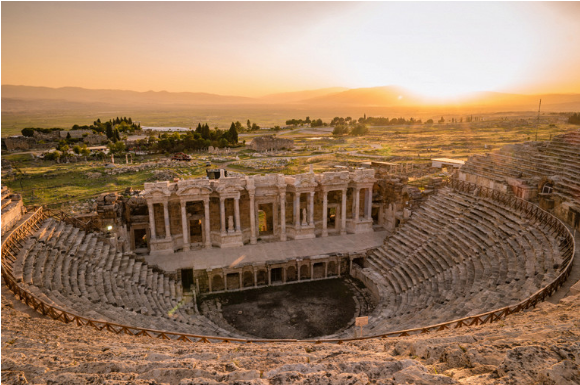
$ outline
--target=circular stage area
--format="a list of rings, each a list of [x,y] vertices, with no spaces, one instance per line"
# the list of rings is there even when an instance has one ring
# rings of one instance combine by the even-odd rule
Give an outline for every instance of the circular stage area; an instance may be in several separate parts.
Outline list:
[[[351,288],[343,279],[329,279],[318,281],[268,287],[243,291],[211,295],[204,298],[201,308],[202,313],[212,312],[221,307],[222,316],[229,325],[245,334],[261,338],[276,339],[306,339],[329,335],[339,331],[349,325],[354,316],[357,309]]]

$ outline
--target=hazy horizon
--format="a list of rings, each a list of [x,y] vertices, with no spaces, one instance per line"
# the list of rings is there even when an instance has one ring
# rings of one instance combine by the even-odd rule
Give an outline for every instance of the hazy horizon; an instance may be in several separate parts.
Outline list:
[[[552,93],[580,93],[580,22],[580,3],[477,3],[417,2],[413,3],[339,2],[204,2],[200,3],[116,2],[2,2],[2,84],[57,88],[76,87],[97,90],[197,92],[236,96],[261,97],[273,94],[339,87],[355,89],[395,85],[417,94],[433,97],[451,97],[471,92],[488,91],[529,95]]]

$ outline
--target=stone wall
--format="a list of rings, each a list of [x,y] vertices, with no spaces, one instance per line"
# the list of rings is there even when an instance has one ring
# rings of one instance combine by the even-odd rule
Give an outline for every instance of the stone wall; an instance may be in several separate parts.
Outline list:
[[[22,136],[11,136],[13,137],[8,137],[4,139],[5,145],[6,143],[7,150],[11,151],[22,150],[28,150],[35,147],[38,141],[34,138]]]
[[[93,133],[93,131],[91,130],[72,130],[68,131],[62,130],[60,131],[59,132],[58,130],[60,139],[66,139],[69,134],[71,138],[77,139],[82,138],[85,134],[89,135]]]
[[[294,141],[291,139],[278,138],[273,136],[261,136],[253,139],[249,146],[249,148],[259,152],[286,149],[290,149],[294,148]]]
[[[7,186],[2,186],[2,200],[1,223],[1,234],[3,235],[9,230],[21,219],[23,214],[25,211],[21,197],[19,194],[13,194],[5,187]]]

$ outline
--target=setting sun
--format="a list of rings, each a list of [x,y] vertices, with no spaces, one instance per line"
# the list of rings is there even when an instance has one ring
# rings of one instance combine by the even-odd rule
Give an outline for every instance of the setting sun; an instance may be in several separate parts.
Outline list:
[[[2,83],[56,87],[70,86],[135,90],[211,92],[232,95],[261,96],[270,93],[341,86],[351,88],[396,85],[429,97],[450,97],[473,91],[572,92],[580,89],[580,57],[576,52],[580,42],[579,3],[399,3],[395,2],[287,3],[54,3],[4,3],[2,8]]]

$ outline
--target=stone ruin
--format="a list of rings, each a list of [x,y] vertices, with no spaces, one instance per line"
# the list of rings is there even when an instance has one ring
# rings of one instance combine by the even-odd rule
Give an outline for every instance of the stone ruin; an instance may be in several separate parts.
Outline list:
[[[258,152],[273,151],[288,149],[294,149],[294,142],[292,139],[288,139],[276,137],[272,135],[267,135],[253,138],[252,142],[247,146],[251,149]]]
[[[578,230],[580,229],[580,129],[561,135],[555,136],[551,141],[543,142],[530,142],[504,146],[496,152],[471,156],[458,173],[458,179],[474,183],[536,203],[542,208],[551,212]]]
[[[79,381],[92,370],[91,378],[105,376],[97,352],[90,352],[99,365],[77,364],[65,356],[60,371],[30,369],[29,363],[21,364],[23,354],[34,355],[22,345],[22,331],[38,332],[36,350],[46,347],[45,337],[58,331],[60,345],[75,344],[74,351],[96,345],[100,355],[123,342],[123,350],[133,350],[134,334],[159,338],[138,340],[143,352],[116,352],[130,360],[163,352],[163,359],[134,374],[122,368],[108,379],[157,380],[163,383],[232,382],[244,379],[256,383],[309,382],[344,383],[367,382],[455,384],[465,379],[472,383],[578,383],[578,337],[570,332],[578,320],[578,285],[574,285],[577,299],[557,305],[539,302],[561,286],[573,263],[574,240],[564,223],[514,196],[522,190],[497,191],[494,185],[473,184],[463,179],[476,178],[483,183],[505,180],[508,162],[497,165],[485,159],[470,160],[448,187],[435,178],[423,193],[407,185],[404,176],[391,174],[387,168],[289,176],[275,175],[151,183],[142,191],[102,195],[94,215],[105,232],[95,233],[52,218],[40,217],[28,236],[3,255],[3,277],[8,284],[15,285],[55,312],[69,312],[58,317],[73,325],[51,329],[47,319],[21,316],[16,327],[9,317],[15,310],[3,306],[3,337],[7,322],[11,339],[3,348],[3,381],[22,381],[24,373],[39,383],[46,377],[56,382]],[[235,344],[247,338],[204,317],[197,311],[195,295],[336,277],[344,274],[361,280],[377,302],[364,329],[368,340],[347,341],[359,330],[353,326],[328,337],[343,344],[320,344],[316,340],[261,344]],[[195,284],[185,285],[185,271],[163,270],[147,262],[149,249],[168,263],[180,252],[192,258],[210,243],[216,252],[230,246],[249,251],[260,234],[280,242],[336,239],[346,232],[358,237],[376,229],[382,214],[384,227],[396,223],[381,245],[358,253],[308,256],[291,261],[282,259],[261,265],[216,265],[195,273]],[[579,201],[575,191],[580,143],[571,134],[558,146],[546,145],[548,154],[536,168],[514,169],[521,180],[532,170],[549,170],[552,184],[540,193],[567,197],[568,208]],[[70,317],[74,314],[90,320],[92,327],[80,329]],[[168,352],[195,361],[194,368],[184,368],[183,358],[168,358]],[[192,342],[220,341],[220,336],[231,344],[188,344]],[[531,150],[538,162],[542,151]],[[518,336],[517,344],[509,346],[512,336]],[[40,356],[36,365],[46,365]],[[467,327],[480,325],[475,332]]]
[[[55,147],[60,140],[66,139],[68,133],[73,138],[83,140],[81,141],[89,146],[107,143],[107,137],[103,134],[96,134],[91,130],[61,130],[45,133],[34,131],[33,137],[28,137],[20,135],[7,137],[2,139],[6,146],[7,150],[12,151],[36,149],[50,149]]]
[[[14,226],[22,217],[26,210],[23,205],[22,198],[20,194],[15,194],[10,191],[6,186],[1,186],[1,234],[4,235],[7,230]]]

